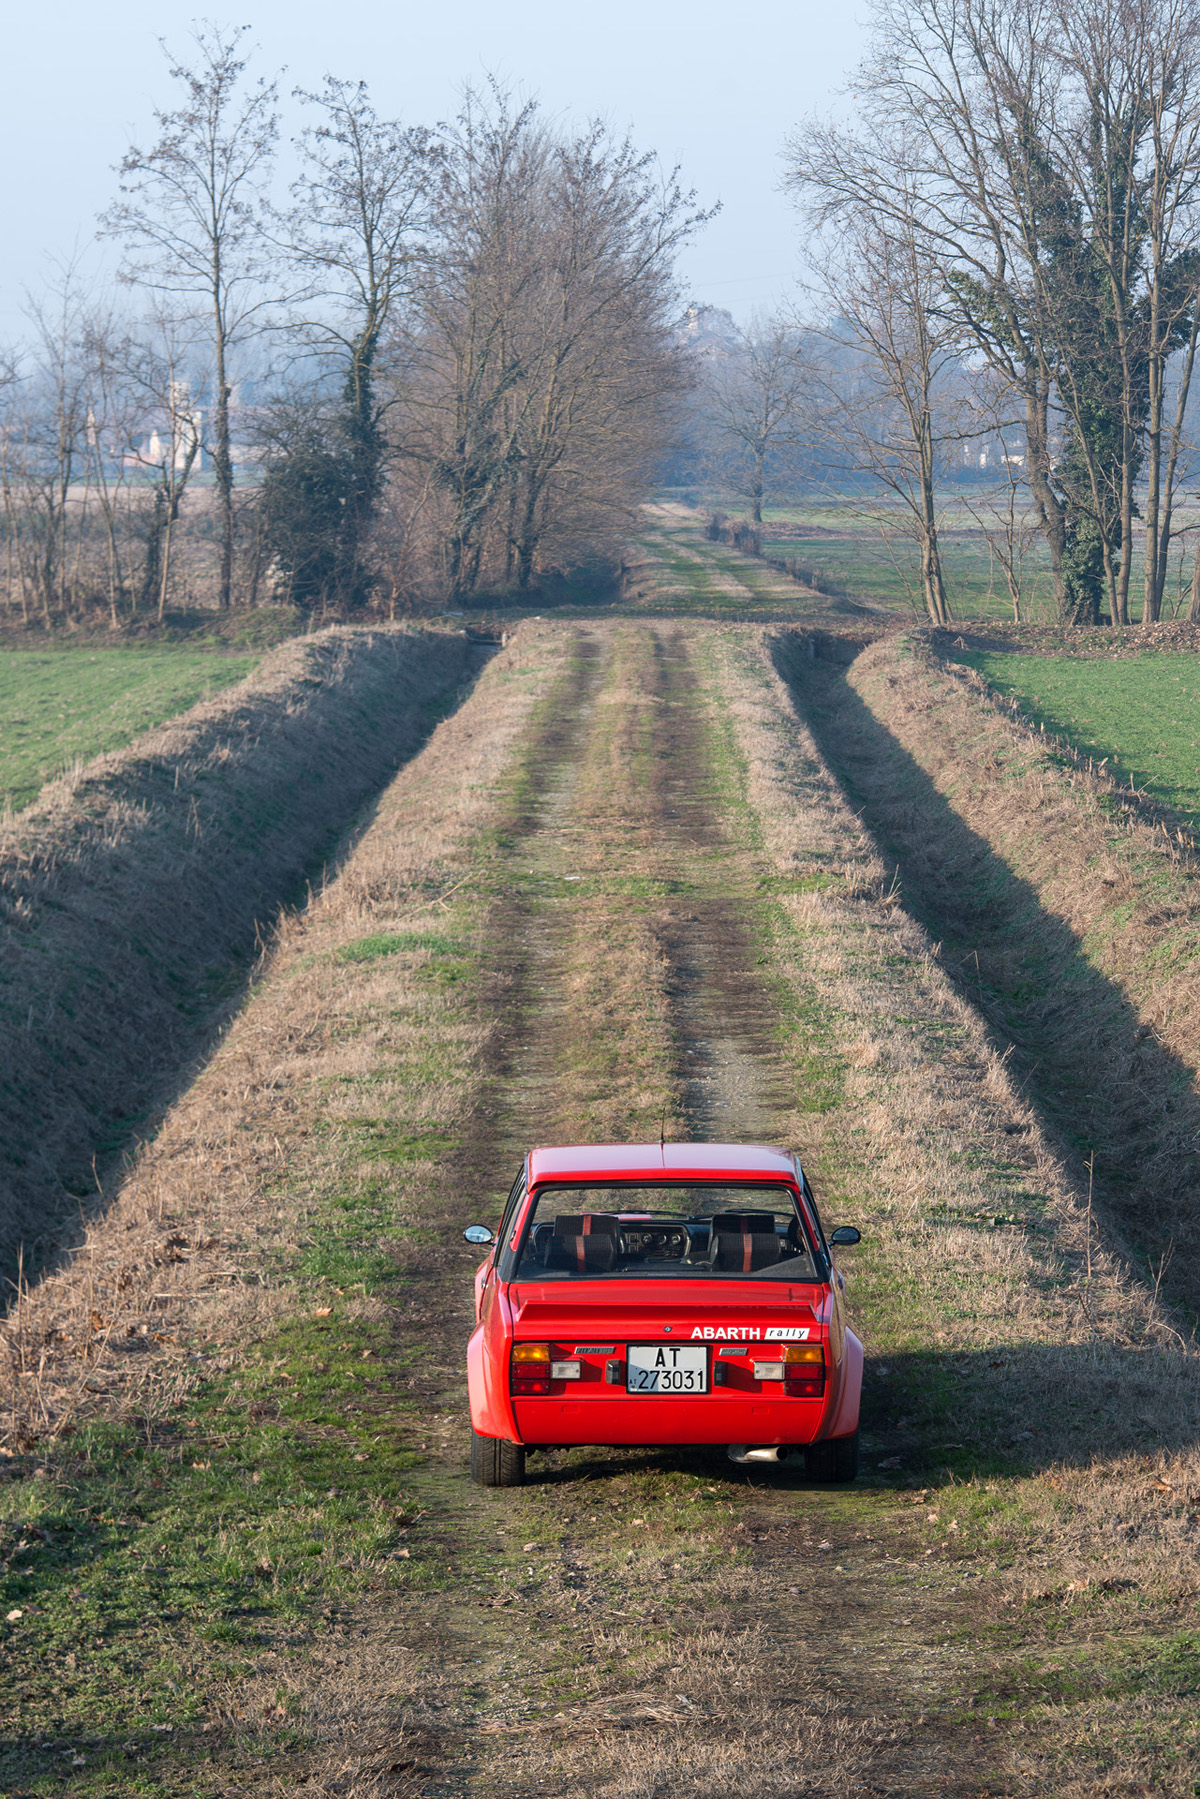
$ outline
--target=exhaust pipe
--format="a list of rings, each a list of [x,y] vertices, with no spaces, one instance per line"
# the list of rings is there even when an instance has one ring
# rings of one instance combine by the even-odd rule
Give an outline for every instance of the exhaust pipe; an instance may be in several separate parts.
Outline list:
[[[755,1446],[735,1444],[727,1447],[728,1458],[736,1464],[758,1463],[780,1463],[786,1460],[790,1452],[788,1446]]]

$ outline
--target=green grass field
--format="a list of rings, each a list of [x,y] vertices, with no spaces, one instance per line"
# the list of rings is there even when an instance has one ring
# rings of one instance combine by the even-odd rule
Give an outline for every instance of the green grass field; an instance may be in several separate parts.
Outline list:
[[[922,614],[917,548],[904,529],[899,508],[891,518],[886,507],[866,505],[861,493],[813,493],[763,509],[766,526],[792,524],[818,530],[822,536],[764,540],[763,554],[774,560],[793,559],[815,571],[822,586],[859,600]],[[1002,567],[967,503],[980,508],[986,498],[983,490],[960,493],[949,489],[943,500],[941,538],[944,574],[953,616],[959,620],[1012,619],[1012,608]],[[1035,537],[1025,551],[1022,572],[1021,621],[1029,623],[1053,623],[1056,608],[1045,541]],[[1166,616],[1172,617],[1185,606],[1195,545],[1190,536],[1173,550],[1165,600]],[[1135,550],[1131,579],[1132,611],[1136,620],[1141,609],[1142,557]],[[705,505],[741,517],[741,504],[714,499]],[[1178,525],[1190,526],[1200,522],[1186,507],[1178,515]]]
[[[1105,659],[1020,655],[997,652],[965,654],[959,659],[981,672],[1000,692],[1015,696],[1030,716],[1098,760],[1108,757],[1110,770],[1122,781],[1130,779],[1161,802],[1200,824],[1200,655],[1184,652]]]
[[[794,559],[818,572],[823,586],[839,589],[852,598],[923,612],[917,552],[911,540],[897,532],[885,536],[864,520],[858,529],[847,519],[843,536],[765,541],[764,554],[774,560]],[[1002,568],[990,560],[986,542],[948,535],[942,541],[943,572],[954,617],[962,619],[1011,618],[1012,613]],[[1026,619],[1041,621],[1051,617],[1052,589],[1043,551],[1029,555],[1021,612]]]
[[[259,656],[173,648],[0,651],[0,801],[16,809],[30,803],[45,782],[77,761],[123,747],[145,731],[245,677],[258,665]]]

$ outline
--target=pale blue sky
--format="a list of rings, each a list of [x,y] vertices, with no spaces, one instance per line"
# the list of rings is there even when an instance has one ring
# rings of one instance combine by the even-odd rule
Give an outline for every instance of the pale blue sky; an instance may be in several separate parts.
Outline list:
[[[682,267],[689,295],[744,315],[787,296],[797,268],[797,227],[779,187],[783,141],[804,113],[831,108],[859,53],[861,1],[761,0],[741,16],[725,4],[666,5],[660,0],[614,0],[592,9],[533,0],[486,4],[481,0],[426,0],[419,6],[369,4],[364,0],[249,0],[236,14],[210,5],[202,16],[252,24],[256,67],[268,73],[286,64],[283,87],[316,87],[325,71],[370,82],[376,105],[415,123],[449,116],[461,85],[491,71],[541,100],[547,113],[581,119],[598,112],[681,170],[706,204],[721,199],[724,210],[686,254]],[[112,169],[133,135],[148,137],[153,106],[170,103],[171,87],[157,39],[184,46],[197,8],[170,0],[125,0],[104,8],[83,0],[50,0],[5,10],[5,105],[0,111],[5,257],[0,279],[0,339],[20,334],[20,289],[44,282],[48,257],[86,246],[116,184]],[[94,252],[97,271],[112,251]]]

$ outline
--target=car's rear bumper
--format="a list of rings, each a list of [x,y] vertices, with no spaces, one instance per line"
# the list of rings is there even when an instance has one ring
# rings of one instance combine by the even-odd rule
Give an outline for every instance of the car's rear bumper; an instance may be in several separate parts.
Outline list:
[[[544,1397],[509,1398],[518,1441],[530,1447],[584,1445],[621,1446],[753,1444],[759,1446],[803,1446],[815,1441],[852,1435],[858,1426],[863,1362],[862,1344],[854,1333],[847,1330],[839,1383],[819,1398],[774,1397],[768,1392],[746,1393],[724,1387],[693,1396],[628,1395],[623,1389],[613,1392],[590,1384],[576,1396],[560,1391]]]
[[[602,1445],[606,1446],[723,1445],[734,1442],[762,1445],[804,1445],[818,1437],[829,1405],[826,1399],[769,1399],[727,1397],[719,1392],[685,1398],[646,1396],[588,1396],[575,1402],[557,1397],[515,1399],[512,1404],[521,1442],[527,1446]]]

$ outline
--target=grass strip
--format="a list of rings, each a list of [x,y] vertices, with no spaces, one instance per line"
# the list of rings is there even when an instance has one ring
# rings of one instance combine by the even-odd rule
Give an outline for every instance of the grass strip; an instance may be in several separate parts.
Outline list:
[[[29,803],[45,783],[75,764],[126,746],[138,736],[248,676],[256,669],[261,657],[182,648],[77,649],[0,652],[0,716],[5,722],[0,755],[0,804],[15,810]]]
[[[1106,764],[1114,779],[1135,786],[1185,818],[1193,828],[1200,824],[1200,655],[1179,650],[1171,654],[1127,654],[1119,657],[1029,656],[1000,652],[967,652],[958,659],[983,675],[1000,693],[1015,697],[1033,723],[1067,739],[1080,753]]]

